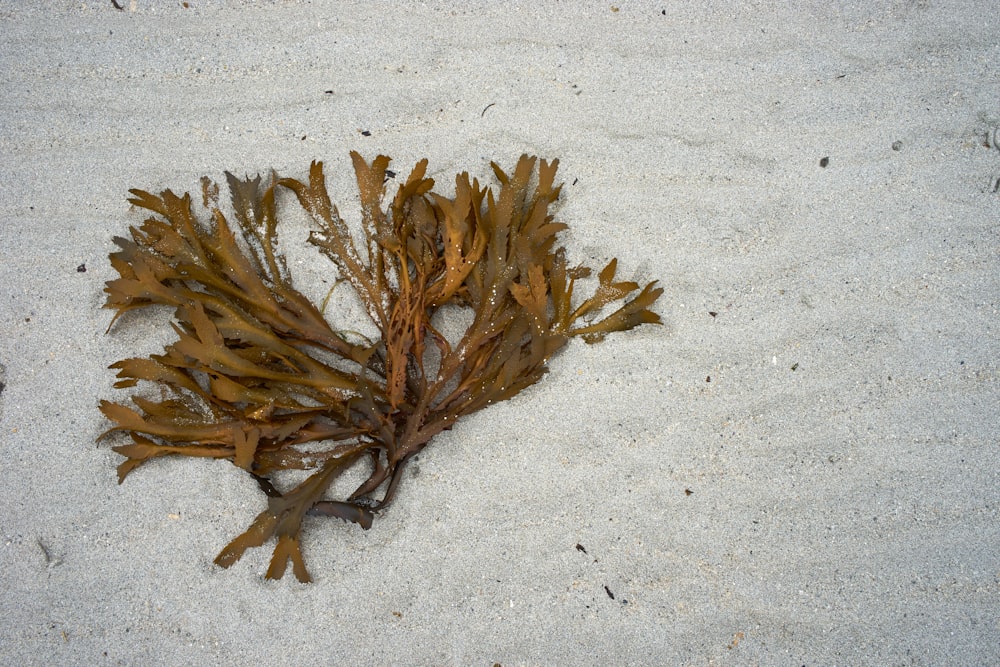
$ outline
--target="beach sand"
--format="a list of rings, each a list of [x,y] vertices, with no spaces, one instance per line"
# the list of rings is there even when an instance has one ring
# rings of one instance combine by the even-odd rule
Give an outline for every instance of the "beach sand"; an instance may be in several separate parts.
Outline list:
[[[1,663],[24,665],[387,665],[984,665],[1000,663],[1000,474],[999,439],[1000,14],[991,2],[788,3],[590,3],[148,2],[0,3],[0,470]],[[107,364],[158,350],[170,338],[165,318],[136,314],[104,334],[113,313],[101,309],[113,238],[144,218],[124,201],[129,188],[198,192],[200,176],[276,171],[302,179],[312,159],[324,159],[335,198],[349,221],[358,219],[348,151],[390,155],[403,175],[423,156],[445,193],[457,171],[491,181],[490,160],[511,168],[521,153],[559,159],[564,191],[556,210],[570,260],[600,267],[614,256],[625,279],[660,280],[662,327],[646,326],[591,346],[575,340],[552,361],[549,376],[512,400],[476,414],[435,440],[408,469],[395,502],[367,532],[338,521],[309,520],[302,543],[313,584],[263,580],[271,548],[256,549],[225,571],[211,561],[266,505],[253,480],[225,461],[166,459],[146,464],[119,486],[99,399],[124,399]],[[327,259],[307,249],[303,222],[287,238],[298,287],[320,299],[333,275]]]

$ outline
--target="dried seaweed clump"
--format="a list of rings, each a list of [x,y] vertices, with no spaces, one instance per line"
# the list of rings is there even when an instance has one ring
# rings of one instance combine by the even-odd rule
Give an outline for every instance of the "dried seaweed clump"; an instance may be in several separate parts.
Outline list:
[[[176,339],[160,354],[116,362],[118,388],[133,387],[142,379],[166,389],[159,401],[133,395],[134,407],[103,400],[100,409],[131,441],[113,449],[127,458],[118,466],[119,481],[152,457],[179,455],[225,459],[252,475],[269,498],[266,509],[216,557],[216,564],[229,567],[249,548],[277,539],[267,578],[282,578],[289,560],[299,581],[310,581],[299,545],[303,516],[326,515],[370,527],[375,514],[392,500],[407,459],[465,415],[510,398],[543,377],[549,357],[576,335],[593,344],[609,333],[660,321],[649,309],[663,290],[615,279],[615,259],[602,270],[593,296],[574,304],[574,282],[589,275],[589,268],[568,266],[563,247],[555,248],[556,234],[566,228],[547,211],[561,189],[552,185],[558,163],[537,160],[523,155],[511,176],[492,165],[500,186],[497,193],[460,173],[453,198],[435,193],[423,159],[391,199],[384,197],[389,157],[379,156],[370,164],[352,152],[360,195],[364,245],[359,249],[327,193],[322,162],[313,162],[307,182],[272,175],[269,182],[227,174],[236,226],[205,196],[211,222],[196,217],[190,196],[132,190],[131,204],[154,213],[127,238],[114,238],[119,250],[109,257],[120,278],[108,282],[106,307],[117,311],[111,324],[127,311],[158,304],[173,308]],[[278,193],[288,188],[318,227],[308,240],[335,264],[339,277],[353,288],[381,336],[375,341],[331,327],[321,310],[293,287],[284,259],[277,251]],[[463,335],[447,340],[434,315],[445,306],[469,309],[471,321]],[[339,499],[325,497],[334,479],[354,466],[365,466],[367,477],[350,495]],[[287,469],[312,473],[294,487],[280,491],[271,476]],[[203,178],[206,194],[218,188]],[[600,318],[612,303],[620,307]]]

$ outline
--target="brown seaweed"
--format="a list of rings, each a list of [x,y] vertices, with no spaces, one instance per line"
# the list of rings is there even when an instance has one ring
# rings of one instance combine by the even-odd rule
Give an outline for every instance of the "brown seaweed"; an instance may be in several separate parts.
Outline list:
[[[359,248],[328,194],[322,162],[313,162],[306,182],[277,176],[240,179],[227,173],[235,225],[217,207],[218,186],[203,178],[203,199],[210,221],[196,217],[191,196],[131,190],[131,204],[153,213],[126,238],[114,238],[119,250],[109,256],[120,277],[106,283],[106,307],[116,311],[112,324],[127,312],[153,305],[170,306],[176,339],[159,354],[116,362],[117,388],[134,387],[141,379],[163,388],[159,400],[133,395],[134,407],[103,400],[99,409],[115,424],[106,433],[125,432],[130,441],[113,449],[126,458],[118,467],[119,481],[148,460],[170,454],[225,459],[253,476],[267,497],[267,507],[214,561],[227,568],[247,550],[277,539],[267,578],[282,578],[289,561],[298,580],[310,581],[299,545],[305,515],[331,516],[369,528],[376,514],[392,501],[408,459],[461,417],[514,396],[543,377],[548,359],[574,336],[594,344],[610,333],[661,321],[650,309],[663,290],[616,279],[615,259],[599,272],[595,294],[575,304],[574,284],[591,273],[585,266],[568,266],[564,248],[555,246],[557,234],[567,227],[548,212],[562,188],[553,185],[558,163],[522,156],[511,175],[492,164],[500,189],[484,188],[465,172],[457,176],[453,198],[433,192],[423,159],[390,200],[384,192],[389,158],[381,155],[370,163],[351,153],[360,194],[363,246]],[[283,256],[276,250],[280,190],[290,190],[318,228],[308,240],[334,263],[339,279],[351,285],[381,336],[376,341],[333,328],[320,308],[294,288]],[[451,341],[439,329],[435,315],[446,306],[472,311],[465,333]],[[345,498],[326,498],[333,480],[355,466],[365,466],[367,478]],[[274,474],[288,469],[309,471],[303,482],[282,491],[275,486]]]

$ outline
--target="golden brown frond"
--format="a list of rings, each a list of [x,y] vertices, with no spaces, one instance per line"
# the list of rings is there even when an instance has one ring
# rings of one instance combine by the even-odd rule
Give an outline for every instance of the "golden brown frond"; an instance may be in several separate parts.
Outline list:
[[[610,333],[661,321],[651,309],[663,289],[615,279],[616,259],[599,272],[595,294],[575,305],[574,284],[591,273],[585,266],[569,268],[556,236],[566,225],[554,221],[549,209],[561,192],[554,180],[558,164],[522,155],[511,175],[493,165],[500,189],[484,188],[466,173],[457,176],[454,197],[434,193],[423,159],[391,198],[384,192],[389,158],[381,155],[370,163],[351,153],[360,195],[364,246],[359,253],[348,226],[329,199],[322,162],[312,162],[307,182],[272,175],[267,181],[226,175],[235,214],[232,225],[218,208],[218,186],[203,178],[205,215],[196,214],[190,196],[132,190],[131,203],[154,214],[126,238],[113,239],[119,249],[109,257],[120,277],[106,284],[106,307],[116,312],[112,324],[125,312],[156,304],[173,308],[175,340],[161,354],[115,362],[119,389],[147,382],[167,390],[159,401],[133,396],[134,408],[103,400],[100,409],[113,425],[105,434],[127,432],[132,442],[114,448],[127,459],[119,466],[119,480],[152,458],[177,455],[226,459],[255,477],[268,499],[268,507],[215,560],[228,568],[248,549],[277,540],[267,577],[280,579],[290,562],[299,581],[310,581],[300,546],[302,519],[306,515],[335,517],[370,528],[375,512],[391,502],[407,460],[462,416],[511,397],[543,377],[548,359],[576,335],[593,344]],[[284,259],[278,252],[278,187],[290,190],[317,226],[308,240],[333,262],[340,277],[354,288],[381,337],[374,343],[332,328],[319,309],[294,288]],[[430,323],[445,305],[471,310],[471,322],[457,343],[449,343]],[[368,465],[368,477],[345,499],[324,498],[335,478],[357,465]],[[312,470],[312,474],[296,487],[280,492],[268,476],[281,470]],[[615,304],[618,308],[600,319],[601,312]]]

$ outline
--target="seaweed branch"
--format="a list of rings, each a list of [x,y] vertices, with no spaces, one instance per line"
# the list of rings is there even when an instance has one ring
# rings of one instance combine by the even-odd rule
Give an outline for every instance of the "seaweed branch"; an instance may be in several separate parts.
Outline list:
[[[282,578],[289,561],[299,581],[310,581],[299,544],[304,516],[331,516],[369,528],[376,514],[393,500],[407,460],[463,416],[512,397],[542,378],[549,358],[575,336],[594,344],[610,333],[661,321],[650,308],[663,291],[654,285],[615,280],[616,260],[600,271],[595,294],[575,304],[574,283],[591,273],[585,266],[570,267],[555,238],[565,227],[548,212],[561,190],[553,184],[558,164],[522,155],[511,175],[492,165],[500,189],[484,188],[466,173],[457,175],[453,198],[433,192],[426,159],[418,163],[390,201],[384,190],[389,158],[381,155],[370,163],[351,152],[360,198],[364,247],[360,250],[328,194],[322,162],[312,162],[307,180],[226,176],[232,200],[234,224],[206,198],[207,220],[195,214],[191,196],[131,190],[130,203],[153,214],[126,238],[116,237],[110,260],[120,277],[106,283],[106,307],[115,311],[111,326],[126,312],[157,304],[172,308],[175,339],[159,354],[117,361],[117,389],[147,381],[168,390],[159,401],[135,395],[130,406],[103,400],[99,408],[114,425],[103,436],[123,431],[131,441],[113,448],[126,459],[118,467],[119,482],[149,459],[177,455],[226,459],[253,476],[269,499],[266,509],[220,553],[215,563],[228,568],[249,548],[277,540],[267,578]],[[308,241],[333,262],[339,275],[357,294],[381,337],[359,344],[330,325],[323,313],[295,288],[278,247],[278,192],[288,189],[317,225]],[[444,306],[470,309],[473,321],[453,345],[431,324]],[[326,498],[336,477],[357,466],[367,466],[367,478],[343,499]],[[291,490],[279,491],[272,476],[288,469],[312,473]]]

